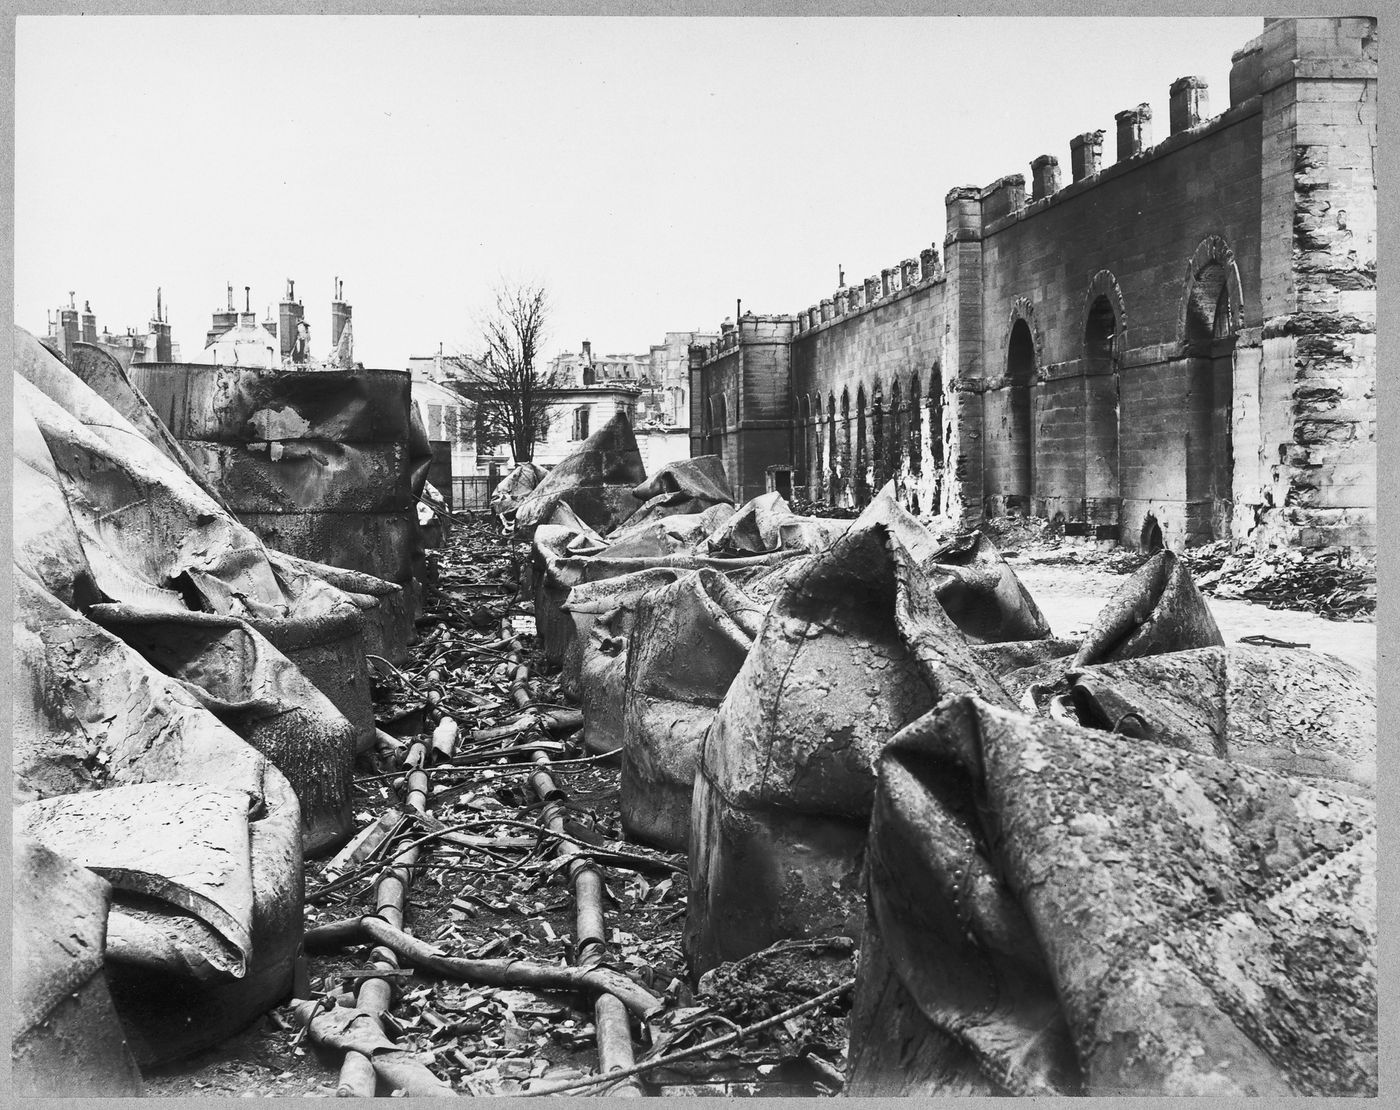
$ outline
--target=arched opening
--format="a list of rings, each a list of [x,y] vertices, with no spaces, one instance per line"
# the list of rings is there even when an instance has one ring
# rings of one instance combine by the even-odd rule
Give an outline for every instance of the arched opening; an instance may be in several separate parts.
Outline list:
[[[1187,505],[1185,541],[1189,546],[1228,537],[1233,497],[1232,413],[1235,339],[1237,316],[1238,279],[1227,248],[1221,240],[1208,240],[1193,262],[1194,270],[1184,300],[1182,347],[1186,362],[1187,406],[1187,448],[1186,467]]]
[[[1085,527],[1100,539],[1117,539],[1120,501],[1120,391],[1118,357],[1119,322],[1112,300],[1102,292],[1091,302],[1085,324],[1085,373],[1083,382],[1085,422],[1084,455]]]
[[[853,470],[855,503],[857,507],[865,506],[869,497],[869,480],[868,475],[869,459],[867,443],[866,408],[866,395],[863,384],[858,387],[856,409],[856,425],[855,432],[856,442],[854,472]]]
[[[1002,477],[1002,489],[988,491],[1002,494],[1007,507],[1029,514],[1033,487],[1033,448],[1031,391],[1036,369],[1035,344],[1028,324],[1022,317],[1013,325],[1008,345],[1007,358],[1006,467]]]
[[[900,383],[897,376],[892,384],[889,412],[889,425],[886,439],[887,449],[887,462],[886,473],[902,486],[904,455],[906,444],[906,436],[903,424],[904,416]]]
[[[793,464],[793,482],[798,486],[803,487],[807,486],[807,440],[809,433],[807,399],[805,395],[800,398],[794,398],[792,404],[792,432],[791,457]]]
[[[909,462],[909,471],[912,476],[917,478],[921,473],[922,438],[921,434],[922,412],[919,374],[915,373],[911,378],[909,404],[907,457]]]
[[[887,479],[889,473],[886,459],[885,411],[881,389],[877,383],[872,394],[871,417],[871,434],[872,440],[870,469],[873,473],[873,490],[879,490]]]
[[[852,439],[849,390],[843,389],[840,405],[841,433],[841,445],[839,462],[840,486],[843,503],[849,503],[849,496],[852,490],[851,477]]]
[[[1145,519],[1140,534],[1140,547],[1148,553],[1152,554],[1162,550],[1165,545],[1163,534],[1159,523],[1154,515],[1148,514]]]
[[[826,415],[828,460],[827,499],[830,504],[836,505],[839,495],[839,452],[836,419],[836,403],[834,394],[829,393],[827,398]]]

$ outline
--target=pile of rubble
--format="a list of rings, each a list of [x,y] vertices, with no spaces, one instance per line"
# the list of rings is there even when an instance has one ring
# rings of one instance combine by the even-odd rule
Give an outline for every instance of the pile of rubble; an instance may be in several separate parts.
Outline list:
[[[1339,558],[1293,550],[1256,551],[1242,546],[1221,559],[1218,568],[1205,571],[1200,580],[1202,590],[1220,598],[1241,599],[1266,605],[1271,608],[1297,609],[1319,614],[1331,620],[1373,620],[1377,603],[1377,584],[1374,566],[1345,566]]]
[[[1313,651],[1226,644],[1186,565],[1169,551],[1141,561],[1080,640],[1059,639],[992,539],[908,515],[887,486],[854,520],[800,514],[775,493],[736,506],[718,458],[687,459],[647,476],[626,417],[614,418],[548,475],[526,466],[501,483],[490,520],[428,510],[442,552],[421,555],[422,607],[411,646],[389,633],[402,624],[392,589],[338,587],[256,541],[163,443],[35,351],[17,381],[17,698],[19,1015],[13,1048],[21,1089],[136,1091],[190,1092],[177,1062],[270,1010],[278,1076],[250,1093],[397,1094],[1374,1094],[1376,1090],[1375,694],[1346,663]],[[307,675],[317,669],[363,675],[333,701]]]
[[[1332,620],[1373,621],[1377,602],[1377,584],[1374,564],[1346,564],[1340,553],[1306,552],[1290,549],[1259,549],[1222,540],[1184,550],[1177,554],[1203,594],[1224,599],[1250,601],[1273,608],[1311,612]],[[980,529],[1010,556],[1014,552],[1026,562],[1083,565],[1119,574],[1133,574],[1149,559],[1149,553],[1066,541],[1060,530],[1043,520],[1009,517],[986,522]]]

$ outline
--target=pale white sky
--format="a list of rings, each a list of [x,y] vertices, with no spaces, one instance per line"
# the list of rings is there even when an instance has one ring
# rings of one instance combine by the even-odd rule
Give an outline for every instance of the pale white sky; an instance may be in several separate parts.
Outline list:
[[[193,355],[232,281],[240,308],[246,284],[260,318],[292,277],[312,328],[313,352],[327,353],[333,277],[339,276],[354,310],[356,358],[369,366],[402,368],[410,355],[475,347],[474,322],[500,275],[541,279],[553,298],[547,353],[576,349],[589,337],[596,352],[643,352],[669,330],[714,329],[742,297],[745,310],[794,313],[835,290],[838,262],[853,282],[943,240],[945,191],[1021,172],[1042,152],[1058,156],[1067,183],[1072,135],[1104,129],[1106,163],[1114,159],[1114,113],[1144,101],[1152,105],[1154,141],[1168,136],[1167,86],[1188,73],[1208,80],[1212,115],[1227,109],[1230,54],[1262,31],[1262,18],[804,18],[730,19],[347,16],[23,16],[17,21],[15,319],[36,334],[72,288],[113,332],[144,327],[161,285],[177,342]]]

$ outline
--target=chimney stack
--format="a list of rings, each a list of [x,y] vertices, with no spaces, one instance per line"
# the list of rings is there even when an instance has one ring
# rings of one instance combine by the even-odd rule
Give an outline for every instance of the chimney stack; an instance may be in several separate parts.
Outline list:
[[[1125,110],[1116,114],[1115,119],[1117,126],[1117,161],[1121,162],[1133,157],[1151,146],[1151,122],[1152,114],[1150,105],[1143,103],[1134,108]]]
[[[280,355],[283,360],[290,357],[296,342],[298,326],[303,320],[303,306],[294,300],[294,281],[288,277],[286,296],[279,306],[279,321],[278,330]]]
[[[1072,181],[1077,182],[1097,174],[1100,169],[1104,132],[1100,130],[1081,134],[1070,139]]]
[[[1060,190],[1060,175],[1058,159],[1050,155],[1041,155],[1031,162],[1032,176],[1032,201],[1045,200]]]
[[[343,332],[350,322],[352,314],[351,307],[343,301],[343,284],[337,276],[334,280],[334,289],[335,297],[331,306],[331,329],[330,336],[332,349],[338,348]]]
[[[1175,135],[1196,126],[1209,115],[1207,83],[1199,77],[1184,76],[1171,83],[1169,95],[1170,134]]]

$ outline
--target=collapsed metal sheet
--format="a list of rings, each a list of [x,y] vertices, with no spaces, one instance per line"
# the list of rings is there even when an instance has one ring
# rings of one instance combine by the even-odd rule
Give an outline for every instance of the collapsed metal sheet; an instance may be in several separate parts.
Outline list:
[[[410,412],[408,372],[384,370],[332,370],[310,371],[185,364],[133,365],[129,376],[196,465],[242,520],[272,548],[402,583],[411,579],[416,531],[414,504],[431,462],[431,449],[420,426],[415,435]]]
[[[108,925],[107,951],[111,959],[173,968],[198,979],[239,978],[246,972],[251,950],[253,896],[248,826],[250,799],[246,794],[202,785],[166,782],[112,787],[29,802],[16,810],[17,828],[50,849],[75,860],[105,878],[115,890],[169,904],[184,913],[163,915],[164,932],[153,936],[142,927],[128,931],[118,904]]]
[[[615,532],[657,522],[673,516],[695,516],[718,506],[733,506],[729,480],[721,459],[713,454],[674,461],[634,488],[631,495],[642,505]]]
[[[129,784],[171,780],[214,782],[253,798],[261,795],[267,759],[210,714],[186,685],[156,669],[132,648],[69,608],[16,564],[12,664],[12,743],[15,798],[26,801]]]
[[[640,513],[609,535],[607,550],[612,558],[653,557],[695,550],[705,537],[721,526],[734,512],[733,505],[717,504],[699,512],[658,515],[651,514],[644,518]]]
[[[649,591],[638,601],[626,652],[625,672],[621,686],[623,705],[620,801],[622,824],[630,837],[673,850],[688,850],[693,785],[703,737],[759,630],[764,611],[716,571],[707,568],[686,573],[673,584]]]
[[[302,580],[304,573],[348,593],[363,617],[364,648],[356,649],[354,629],[345,621],[311,620],[317,631],[314,636],[297,620],[289,627],[274,619],[262,619],[257,626],[306,673],[361,730],[364,744],[372,734],[367,672],[356,656],[366,650],[397,663],[405,659],[413,622],[401,588],[382,579],[270,550],[265,553],[284,595],[298,600],[293,610],[346,608],[333,595]],[[130,379],[121,363],[100,347],[78,343],[69,362],[71,371],[127,420],[229,515],[234,516],[218,487],[198,468]],[[57,400],[63,399],[56,382],[47,392]]]
[[[141,1076],[123,1036],[102,968],[111,888],[95,873],[49,850],[27,835],[16,834],[13,843],[12,915],[13,941],[10,1003],[12,1019],[12,1092],[23,1097],[58,1097],[137,1096],[142,1093]]]
[[[630,421],[624,413],[618,412],[551,470],[518,506],[515,521],[516,535],[529,537],[537,525],[547,519],[557,503],[564,501],[591,527],[605,534],[630,517],[640,505],[631,491],[646,478],[645,469]]]
[[[1304,780],[1319,780],[1336,789],[1374,792],[1376,765],[1376,701],[1374,688],[1352,667],[1336,657],[1308,650],[1239,645],[1228,648],[1204,648],[1102,664],[1070,672],[1066,681],[1079,724],[1263,768]]]
[[[1375,1095],[1377,1085],[1375,807],[1369,800],[1231,761],[1017,713],[961,696],[917,721],[885,750],[871,828],[868,918],[851,1031],[850,1094],[1081,1093],[1096,1095]]]
[[[399,666],[408,659],[408,645],[413,634],[414,620],[409,596],[403,586],[378,577],[269,549],[268,558],[280,580],[285,582],[300,573],[305,573],[343,592],[360,611],[364,623],[363,632],[365,653],[378,655]]]
[[[569,590],[561,609],[574,628],[564,648],[560,678],[561,690],[568,696],[582,702],[585,720],[583,740],[590,749],[598,753],[616,750],[621,745],[620,704],[611,700],[620,689],[617,685],[626,659],[626,642],[637,603],[648,590],[668,585],[684,572],[669,568],[653,568],[580,584]]]
[[[1043,639],[1050,636],[1050,627],[1030,594],[992,542],[979,532],[958,537],[938,550],[927,568],[941,605],[961,631],[970,638],[987,643]]]
[[[1075,667],[1197,647],[1219,647],[1225,644],[1204,597],[1200,595],[1189,572],[1171,550],[1164,548],[1133,574],[1105,605],[1090,629],[1072,662]]]
[[[60,597],[91,612],[101,595],[117,600],[124,625],[209,621],[242,628],[240,636],[257,646],[262,686],[274,681],[283,688],[281,719],[272,724],[269,712],[256,738],[305,795],[309,851],[326,847],[349,831],[348,781],[354,750],[372,743],[373,721],[360,611],[346,595],[313,576],[291,568],[276,569],[258,539],[220,508],[185,472],[31,338],[18,335],[23,375],[15,375],[16,477],[17,502],[36,510],[16,519],[16,560]],[[282,644],[321,681],[340,705],[329,702],[269,640]],[[216,673],[207,666],[186,676],[197,682]],[[225,656],[241,666],[252,657],[247,650]],[[231,681],[252,681],[241,670]]]
[[[547,472],[529,460],[518,464],[507,473],[492,493],[489,502],[490,510],[499,516],[515,511],[519,505],[540,482]]]
[[[242,622],[205,613],[155,613],[111,603],[91,607],[89,617],[125,641],[164,673],[182,681],[205,708],[265,756],[286,775],[301,802],[303,846],[308,855],[322,854],[342,844],[353,828],[351,770],[356,744],[355,733],[326,697],[266,639]]]
[[[623,741],[623,699],[629,637],[639,603],[647,592],[675,581],[682,572],[668,568],[653,568],[582,583],[571,590],[562,608],[574,619],[576,651],[566,650],[566,665],[577,657],[577,682],[584,718],[582,741],[587,749],[598,754],[619,750]]]
[[[890,496],[877,498],[830,549],[813,556],[777,596],[706,737],[694,787],[690,865],[691,889],[685,936],[685,955],[696,973],[760,949],[779,939],[841,933],[856,937],[860,922],[859,872],[874,784],[873,760],[892,734],[950,692],[969,691],[1004,700],[998,684],[977,663],[962,635],[943,611],[904,536],[920,537],[922,529]]]
[[[130,647],[67,607],[17,566],[14,671],[14,733],[17,798],[42,807],[62,798],[95,799],[109,788],[150,790],[158,800],[172,783],[203,784],[239,800],[228,808],[242,815],[244,855],[250,860],[252,906],[247,967],[240,979],[207,977],[217,968],[220,946],[193,918],[169,905],[121,894],[121,942],[109,948],[108,976],[134,1052],[142,1063],[171,1059],[206,1046],[238,1028],[286,993],[301,929],[302,892],[300,806],[285,778],[203,707],[184,684],[156,670]],[[115,836],[112,826],[98,823],[89,838],[97,851]],[[140,865],[151,871],[158,866],[153,854]],[[60,835],[74,836],[81,823]],[[201,838],[186,837],[192,849]]]

